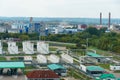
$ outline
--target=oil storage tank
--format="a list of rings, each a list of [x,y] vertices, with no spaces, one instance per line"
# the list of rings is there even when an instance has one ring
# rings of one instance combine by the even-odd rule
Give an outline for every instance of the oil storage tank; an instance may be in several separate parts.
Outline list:
[[[18,50],[18,45],[17,47],[16,42],[8,42],[8,50],[9,54],[18,54],[19,53]]]
[[[23,43],[22,41],[23,48],[23,52],[26,54],[34,54],[34,43],[33,43],[29,41],[24,41]]]
[[[40,41],[38,42],[37,43],[37,52],[41,54],[49,54],[49,44],[41,41]]]
[[[51,54],[52,55],[48,56],[48,60],[52,63],[59,63],[60,59],[58,56]]]
[[[61,59],[66,62],[69,63],[73,63],[73,59],[70,55],[66,54],[61,54]]]
[[[47,63],[47,59],[46,56],[42,55],[37,55],[37,59],[38,63]]]

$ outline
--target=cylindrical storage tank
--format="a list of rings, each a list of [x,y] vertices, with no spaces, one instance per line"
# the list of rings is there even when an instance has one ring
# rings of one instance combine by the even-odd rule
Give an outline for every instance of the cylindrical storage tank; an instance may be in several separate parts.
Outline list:
[[[2,54],[2,44],[0,40],[0,54]]]
[[[58,56],[51,54],[53,55],[48,56],[48,60],[52,63],[59,63],[60,59]]]
[[[34,43],[32,43],[29,41],[24,41],[26,42],[22,42],[23,48],[23,52],[26,54],[34,54]]]
[[[18,45],[17,47],[16,42],[8,42],[8,52],[11,54],[18,54],[19,53],[18,50]]]
[[[47,63],[47,59],[46,56],[42,55],[37,55],[37,59],[38,63]]]
[[[68,63],[73,63],[73,58],[67,54],[62,54],[61,56],[62,60]]]
[[[49,54],[49,45],[50,44],[40,41],[38,42],[37,43],[37,52],[43,54]]]

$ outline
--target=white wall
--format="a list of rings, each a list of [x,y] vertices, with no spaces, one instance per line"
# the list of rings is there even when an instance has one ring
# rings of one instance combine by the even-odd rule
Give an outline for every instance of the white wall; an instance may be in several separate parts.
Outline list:
[[[120,64],[119,66],[115,65],[110,65],[110,70],[114,70],[112,71],[116,70],[120,70]]]

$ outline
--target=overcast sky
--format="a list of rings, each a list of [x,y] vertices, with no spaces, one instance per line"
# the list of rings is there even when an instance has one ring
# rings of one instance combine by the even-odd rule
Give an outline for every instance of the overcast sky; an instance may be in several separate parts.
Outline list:
[[[103,17],[106,18],[108,17],[108,13],[111,12],[113,18],[120,18],[120,0],[0,0],[0,16],[21,17],[31,17],[29,16],[38,17],[81,17],[85,18],[83,17],[95,18],[99,17],[99,13],[101,12],[103,13]]]

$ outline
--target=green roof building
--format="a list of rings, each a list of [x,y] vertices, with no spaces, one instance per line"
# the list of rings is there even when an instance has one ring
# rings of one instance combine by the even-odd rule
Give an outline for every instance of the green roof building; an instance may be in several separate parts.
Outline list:
[[[96,80],[116,80],[116,77],[112,74],[102,74],[101,76],[95,79]]]
[[[98,77],[105,72],[104,68],[103,68],[99,66],[87,66],[86,69],[87,73],[94,77]]]
[[[25,68],[24,62],[0,62],[0,68]]]
[[[87,66],[87,70],[92,71],[105,71],[104,68],[103,68],[99,66]]]
[[[87,55],[93,57],[97,57],[95,58],[100,57],[104,57],[100,55],[92,52],[87,52]]]
[[[48,68],[56,73],[61,76],[66,76],[67,72],[66,74],[66,69],[63,65],[57,64],[51,64],[46,66],[48,67]]]

